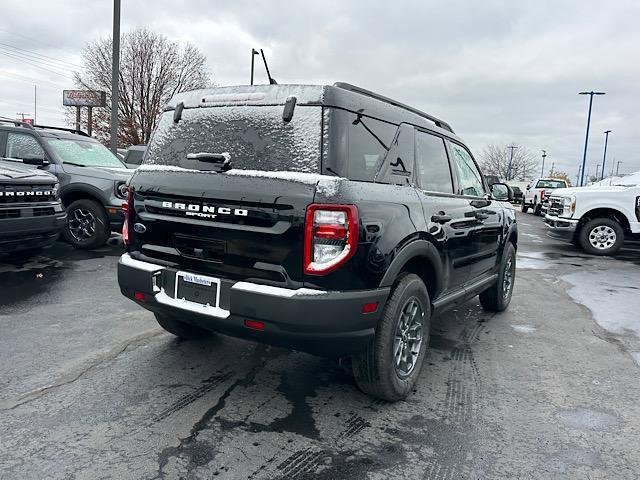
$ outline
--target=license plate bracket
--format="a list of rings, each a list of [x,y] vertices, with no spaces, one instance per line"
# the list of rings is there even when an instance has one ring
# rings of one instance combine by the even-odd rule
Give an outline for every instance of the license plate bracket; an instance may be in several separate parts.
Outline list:
[[[176,273],[175,290],[175,298],[184,301],[206,306],[219,307],[220,287],[220,280],[216,278],[180,271]]]

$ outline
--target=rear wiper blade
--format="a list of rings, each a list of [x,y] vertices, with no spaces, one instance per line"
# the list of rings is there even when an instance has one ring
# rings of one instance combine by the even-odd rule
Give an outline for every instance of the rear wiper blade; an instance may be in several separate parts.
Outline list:
[[[225,171],[231,169],[231,155],[227,152],[219,153],[203,152],[198,153],[188,153],[186,157],[189,160],[194,160],[216,164],[220,171]]]
[[[84,165],[72,162],[64,161],[63,164],[67,164],[81,167],[85,167],[87,165]]]

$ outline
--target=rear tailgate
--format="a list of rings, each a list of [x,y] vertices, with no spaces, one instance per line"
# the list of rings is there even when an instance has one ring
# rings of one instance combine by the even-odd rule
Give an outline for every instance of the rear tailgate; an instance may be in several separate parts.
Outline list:
[[[150,169],[143,166],[134,175],[130,184],[134,191],[132,215],[129,231],[131,240],[130,251],[144,257],[168,262],[178,268],[234,280],[262,279],[294,285],[303,281],[303,250],[305,209],[313,200],[320,175],[279,172],[256,172],[232,170],[225,173],[204,172],[170,167]]]

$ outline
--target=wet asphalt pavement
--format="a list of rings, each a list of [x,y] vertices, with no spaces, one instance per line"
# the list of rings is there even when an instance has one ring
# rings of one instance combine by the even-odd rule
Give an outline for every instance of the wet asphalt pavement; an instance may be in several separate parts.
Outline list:
[[[429,353],[416,391],[404,402],[392,404],[368,398],[356,389],[352,379],[330,360],[220,336],[204,341],[182,342],[161,330],[150,314],[119,295],[115,266],[123,247],[116,242],[95,252],[79,252],[61,243],[32,259],[8,258],[0,266],[0,479],[192,478],[197,479],[375,479],[544,478],[634,479],[640,477],[640,245],[631,245],[615,259],[591,257],[569,245],[547,238],[541,218],[519,213],[520,235],[516,288],[509,311],[496,315],[483,312],[476,299],[434,321]]]

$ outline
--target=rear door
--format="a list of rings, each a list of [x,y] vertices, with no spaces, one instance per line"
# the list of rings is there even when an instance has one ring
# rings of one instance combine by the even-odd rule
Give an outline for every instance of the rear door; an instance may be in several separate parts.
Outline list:
[[[447,273],[446,291],[456,290],[465,283],[470,275],[476,247],[472,239],[478,222],[473,215],[473,209],[468,200],[456,194],[454,188],[454,180],[444,139],[436,135],[417,129],[415,140],[416,176],[417,188],[423,207],[425,217],[430,235],[439,243]]]
[[[464,146],[455,142],[449,141],[449,146],[458,183],[458,192],[471,208],[471,216],[475,219],[475,224],[470,234],[472,257],[468,260],[472,263],[470,281],[491,272],[497,264],[503,220],[503,207],[500,202],[493,201],[487,190],[480,171],[471,154]]]

